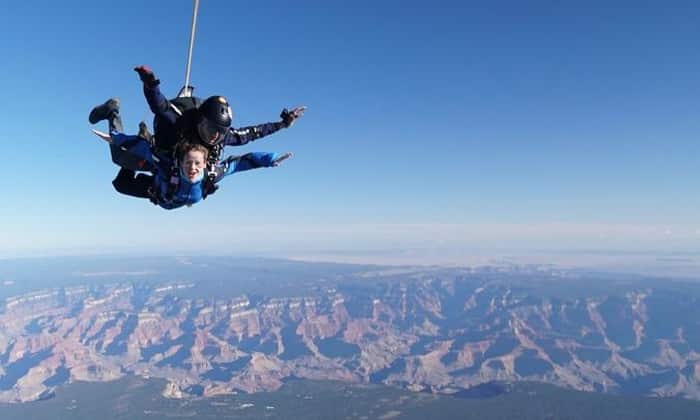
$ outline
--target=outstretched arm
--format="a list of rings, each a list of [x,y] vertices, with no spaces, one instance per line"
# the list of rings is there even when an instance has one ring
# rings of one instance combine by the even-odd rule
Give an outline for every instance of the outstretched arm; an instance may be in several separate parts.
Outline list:
[[[281,129],[290,127],[296,119],[300,118],[306,109],[305,106],[293,108],[292,110],[283,109],[280,115],[281,121],[268,123],[240,128],[231,128],[224,137],[223,145],[227,146],[241,146],[265,136],[272,134]]]
[[[217,183],[225,177],[237,172],[240,172],[263,167],[272,167],[277,166],[278,155],[276,153],[266,152],[253,152],[238,156],[230,156],[222,161],[216,168],[214,178],[214,182]]]
[[[166,119],[171,123],[174,124],[178,116],[172,109],[168,100],[161,92],[159,88],[160,80],[156,78],[153,72],[149,67],[143,65],[135,68],[134,69],[138,74],[143,83],[143,92],[150,109],[156,115]]]
[[[272,122],[263,124],[239,128],[231,128],[225,135],[223,143],[226,146],[240,146],[260,138],[274,133],[285,127],[282,122]]]

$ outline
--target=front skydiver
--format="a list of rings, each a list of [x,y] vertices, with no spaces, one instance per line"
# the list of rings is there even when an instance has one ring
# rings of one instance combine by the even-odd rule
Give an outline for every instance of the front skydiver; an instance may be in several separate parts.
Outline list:
[[[180,165],[173,165],[170,155],[159,155],[152,150],[150,142],[142,136],[126,135],[120,131],[122,126],[117,102],[104,109],[111,109],[107,115],[98,115],[109,121],[110,135],[93,130],[97,135],[110,143],[113,161],[122,168],[113,182],[115,189],[120,193],[136,197],[149,199],[154,203],[165,209],[173,209],[194,204],[206,197],[209,183],[218,183],[225,177],[237,172],[264,167],[275,167],[293,155],[289,152],[280,154],[265,152],[253,152],[238,156],[231,156],[216,164],[213,169],[207,168],[208,149],[199,143],[180,143],[174,155]]]
[[[177,145],[182,142],[201,143],[209,150],[208,166],[213,167],[217,163],[225,146],[240,146],[273,133],[281,129],[290,127],[294,121],[302,116],[307,107],[297,107],[291,110],[284,109],[280,115],[281,121],[262,124],[240,128],[231,128],[233,114],[228,102],[223,96],[212,96],[203,101],[196,97],[181,97],[169,100],[159,91],[160,80],[156,78],[152,70],[145,65],[134,68],[143,83],[143,91],[147,102],[154,115],[155,150],[166,153],[174,151]]]

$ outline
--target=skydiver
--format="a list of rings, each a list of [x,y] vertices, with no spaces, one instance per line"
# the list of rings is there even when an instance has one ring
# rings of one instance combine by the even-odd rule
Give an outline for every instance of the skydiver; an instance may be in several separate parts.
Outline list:
[[[173,165],[169,155],[160,156],[152,150],[151,145],[147,139],[141,136],[127,135],[116,130],[121,127],[121,120],[118,114],[113,113],[108,117],[110,130],[109,134],[93,130],[97,135],[108,142],[113,151],[113,161],[122,167],[113,184],[116,190],[122,194],[149,199],[154,203],[165,209],[173,209],[194,204],[207,197],[208,183],[218,183],[225,177],[234,173],[264,167],[275,167],[294,155],[288,152],[281,154],[265,152],[253,152],[238,156],[231,156],[216,164],[213,169],[207,168],[208,149],[199,143],[180,143],[175,155],[179,162],[177,166]],[[120,154],[115,154],[114,150],[121,150]],[[143,172],[135,173],[136,169]]]
[[[210,177],[214,174],[224,146],[240,146],[290,126],[303,115],[306,107],[297,107],[291,110],[284,109],[280,115],[281,121],[262,124],[236,129],[230,127],[233,115],[227,100],[221,96],[212,96],[203,101],[195,97],[179,97],[168,101],[159,89],[160,81],[147,66],[139,66],[134,69],[142,80],[144,94],[149,105],[154,114],[154,132],[152,148],[158,155],[169,157],[169,161],[174,164],[170,172],[174,172],[178,160],[174,155],[177,145],[185,142],[202,144],[208,149],[207,167]],[[109,120],[110,131],[123,132],[119,115],[119,101],[113,98],[92,109],[89,116],[90,123],[94,124],[103,120]],[[135,172],[128,173],[128,168],[122,168],[112,184],[123,190],[140,190],[139,179]],[[151,136],[144,123],[140,124],[139,136],[150,141]],[[205,196],[214,193],[218,187],[217,183],[208,181]],[[129,181],[134,185],[128,186]]]
[[[219,161],[224,146],[240,146],[290,126],[303,115],[306,107],[297,107],[290,110],[284,109],[280,115],[280,121],[239,128],[231,128],[233,116],[231,108],[224,96],[212,96],[203,101],[195,97],[181,97],[169,100],[160,92],[160,82],[149,67],[143,65],[134,68],[143,83],[144,95],[150,108],[154,114],[155,149],[161,152],[172,152],[180,142],[201,143],[209,150],[208,164],[212,167]]]

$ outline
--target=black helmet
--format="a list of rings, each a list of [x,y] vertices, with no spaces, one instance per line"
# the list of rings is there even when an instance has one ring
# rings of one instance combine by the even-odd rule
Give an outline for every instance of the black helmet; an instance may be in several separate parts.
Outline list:
[[[213,145],[221,141],[231,125],[232,119],[232,111],[225,97],[219,96],[211,96],[204,101],[198,109],[201,117],[198,126],[198,132],[203,142]]]

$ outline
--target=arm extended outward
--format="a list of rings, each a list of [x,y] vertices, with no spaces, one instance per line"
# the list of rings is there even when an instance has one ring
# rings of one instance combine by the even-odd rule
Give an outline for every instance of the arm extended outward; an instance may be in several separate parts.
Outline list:
[[[306,109],[305,106],[296,107],[291,110],[283,109],[280,115],[281,121],[277,122],[273,122],[239,128],[231,128],[225,135],[223,142],[224,146],[239,146],[244,145],[250,142],[274,133],[283,128],[288,128],[293,124],[295,120],[301,117]]]
[[[285,127],[284,122],[272,122],[240,128],[231,128],[226,134],[222,143],[226,146],[240,146],[263,137],[274,133]]]

